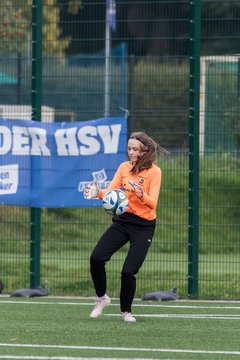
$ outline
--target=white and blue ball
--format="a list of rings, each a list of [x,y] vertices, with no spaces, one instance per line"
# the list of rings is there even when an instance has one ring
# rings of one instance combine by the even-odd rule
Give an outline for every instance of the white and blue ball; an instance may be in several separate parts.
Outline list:
[[[118,215],[116,216],[123,214],[127,209],[129,202],[128,198],[124,191],[120,190],[109,190],[104,196],[102,202],[103,207],[106,212],[111,215]]]

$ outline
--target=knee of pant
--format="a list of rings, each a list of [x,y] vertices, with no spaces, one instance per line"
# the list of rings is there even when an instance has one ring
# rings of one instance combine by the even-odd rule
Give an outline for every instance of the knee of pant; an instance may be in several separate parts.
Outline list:
[[[99,264],[101,262],[99,258],[93,254],[90,256],[90,263],[93,264]]]
[[[129,272],[123,271],[122,271],[121,275],[121,279],[125,281],[130,281],[135,280],[135,275]]]

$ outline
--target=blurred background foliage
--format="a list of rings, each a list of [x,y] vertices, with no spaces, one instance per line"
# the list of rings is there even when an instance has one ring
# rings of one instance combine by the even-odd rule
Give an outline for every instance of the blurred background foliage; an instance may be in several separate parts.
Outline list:
[[[137,0],[116,1],[117,11],[117,27],[113,37],[113,46],[117,46],[121,41],[127,42],[129,53],[138,56],[153,55],[151,56],[174,55],[182,56],[189,54],[189,42],[188,38],[189,28],[189,1],[168,2],[164,0],[141,2]],[[43,18],[44,50],[48,53],[65,53],[71,54],[96,52],[104,49],[105,20],[105,0],[44,0],[43,5]],[[240,28],[240,4],[238,0],[203,1],[201,2],[202,14],[202,55],[213,55],[240,52],[240,43],[238,39]],[[0,5],[0,33],[1,37],[0,50],[18,51],[23,50],[26,45],[25,41],[31,34],[31,0],[4,0],[4,6]],[[214,18],[214,26],[211,25]],[[228,29],[225,33],[226,24]]]

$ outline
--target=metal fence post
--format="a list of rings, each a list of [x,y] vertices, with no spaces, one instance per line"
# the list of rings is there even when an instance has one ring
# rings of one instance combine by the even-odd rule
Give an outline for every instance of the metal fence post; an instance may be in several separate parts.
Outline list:
[[[32,5],[32,92],[31,96],[32,108],[32,120],[41,121],[42,82],[42,0],[33,0]],[[39,208],[31,208],[30,221],[30,287],[32,288],[36,287],[40,285],[40,217],[41,213]],[[32,158],[32,165],[36,159]]]
[[[189,217],[188,224],[188,295],[191,297],[197,297],[198,293],[198,268],[199,246],[199,117],[200,81],[200,52],[201,30],[200,21],[201,23],[201,13],[200,0],[191,0],[190,3],[190,99],[189,122],[189,209],[188,213]]]

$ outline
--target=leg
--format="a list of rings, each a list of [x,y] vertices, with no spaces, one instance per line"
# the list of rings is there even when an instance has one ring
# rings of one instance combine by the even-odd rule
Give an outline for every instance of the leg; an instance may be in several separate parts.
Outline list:
[[[149,229],[134,229],[131,233],[130,247],[122,269],[121,278],[121,282],[120,303],[122,312],[127,312],[131,313],[131,307],[134,297],[136,289],[136,275],[141,267],[146,257],[149,247],[150,247],[154,231],[154,227]]]
[[[116,223],[113,223],[102,236],[93,251],[90,258],[90,269],[93,282],[96,291],[97,297],[102,297],[106,293],[107,283],[105,266],[106,262],[110,260],[111,256],[118,250],[128,241],[128,237],[122,226]]]

